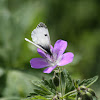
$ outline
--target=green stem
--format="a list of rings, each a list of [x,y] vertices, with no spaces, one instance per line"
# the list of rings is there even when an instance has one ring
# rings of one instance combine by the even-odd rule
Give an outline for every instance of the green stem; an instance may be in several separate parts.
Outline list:
[[[70,92],[69,92],[62,97],[63,98],[64,98],[69,95],[76,92],[78,90],[74,90]]]
[[[62,97],[62,86],[61,75],[61,70],[59,66],[58,65],[59,71],[59,86],[61,95]],[[62,98],[61,96],[62,100],[64,99]]]

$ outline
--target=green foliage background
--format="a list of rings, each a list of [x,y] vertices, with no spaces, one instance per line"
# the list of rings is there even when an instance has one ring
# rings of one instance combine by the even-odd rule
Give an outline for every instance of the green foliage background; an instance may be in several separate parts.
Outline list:
[[[39,69],[39,70],[30,68],[30,62],[29,64],[30,59],[37,57],[40,57],[37,52],[35,47],[29,43],[24,40],[25,37],[31,39],[31,34],[32,30],[36,27],[39,22],[44,22],[48,27],[50,33],[51,41],[52,46],[56,41],[58,39],[62,39],[67,41],[68,43],[68,47],[65,52],[69,51],[73,52],[75,56],[74,59],[73,63],[69,64],[64,67],[69,71],[73,78],[82,78],[80,79],[88,78],[92,77],[96,75],[100,75],[100,53],[99,55],[100,49],[100,1],[98,0],[0,0],[0,100],[10,99],[15,100],[13,99],[18,99],[25,98],[29,93],[33,91],[33,85],[31,84],[31,80],[40,80],[44,75],[46,78],[51,77],[52,73],[48,75],[49,74],[44,74],[42,73],[43,69]],[[98,80],[93,87],[96,91],[98,97],[100,97],[100,87],[99,89],[100,80]]]

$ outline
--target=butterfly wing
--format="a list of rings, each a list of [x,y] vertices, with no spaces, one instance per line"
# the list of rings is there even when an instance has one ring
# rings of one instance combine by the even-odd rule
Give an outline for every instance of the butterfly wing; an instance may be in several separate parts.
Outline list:
[[[48,54],[49,53],[51,56],[50,46],[51,42],[50,44],[50,38],[48,30],[45,24],[41,22],[40,22],[36,28],[36,29],[33,30],[31,34],[32,41],[38,45],[39,46],[46,50]]]

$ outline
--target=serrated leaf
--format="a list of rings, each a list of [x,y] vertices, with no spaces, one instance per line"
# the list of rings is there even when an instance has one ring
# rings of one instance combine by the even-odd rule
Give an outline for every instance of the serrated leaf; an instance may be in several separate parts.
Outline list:
[[[33,96],[39,96],[37,95],[43,96],[47,98],[49,99],[47,100],[51,99],[52,100],[51,98],[55,95],[54,86],[52,80],[53,79],[49,79],[49,80],[35,81],[32,81],[33,85],[37,88],[35,88],[33,93],[30,93],[30,96],[27,97],[33,97],[31,96],[35,97]]]
[[[43,95],[41,96],[46,95],[51,95],[49,93],[41,89],[34,89],[34,92],[38,95]]]
[[[49,81],[50,86],[48,86],[52,89],[50,90],[56,90],[55,85],[54,86],[53,82],[51,78]]]
[[[50,80],[44,80],[42,81],[44,85],[48,87],[50,91],[53,91],[51,92],[55,94],[56,92],[56,88],[54,84],[52,79],[48,79]]]
[[[44,84],[49,86],[50,85],[48,81],[47,80],[43,80],[43,82]]]
[[[35,85],[38,89],[39,90],[44,92],[42,93],[46,93],[46,95],[51,95],[52,93],[50,90],[50,88],[44,85],[42,81],[38,82],[32,82],[34,86]],[[35,90],[35,92],[36,92],[36,91]]]
[[[42,100],[49,100],[42,96],[37,95],[39,96],[35,96],[35,98],[39,100],[39,99]]]
[[[63,73],[65,81],[65,94],[75,89],[74,86],[73,82],[70,75],[69,75],[68,71],[64,70],[63,69]]]
[[[79,86],[83,85],[87,87],[87,88],[93,84],[93,83],[97,81],[98,77],[99,76],[95,76],[92,78],[88,79],[84,79],[79,85]]]
[[[42,96],[38,95],[36,96],[25,99],[26,100],[48,100],[48,99]]]

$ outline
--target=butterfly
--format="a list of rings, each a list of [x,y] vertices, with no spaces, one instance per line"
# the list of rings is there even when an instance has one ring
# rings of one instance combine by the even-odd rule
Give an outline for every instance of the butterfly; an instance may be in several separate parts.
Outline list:
[[[46,53],[49,53],[47,54],[52,55],[51,51],[50,50],[50,45],[51,45],[49,33],[47,26],[42,22],[40,22],[37,26],[32,32],[31,35],[32,41],[28,40],[30,39],[25,38],[25,40],[31,43],[36,46],[36,47],[40,49]]]

